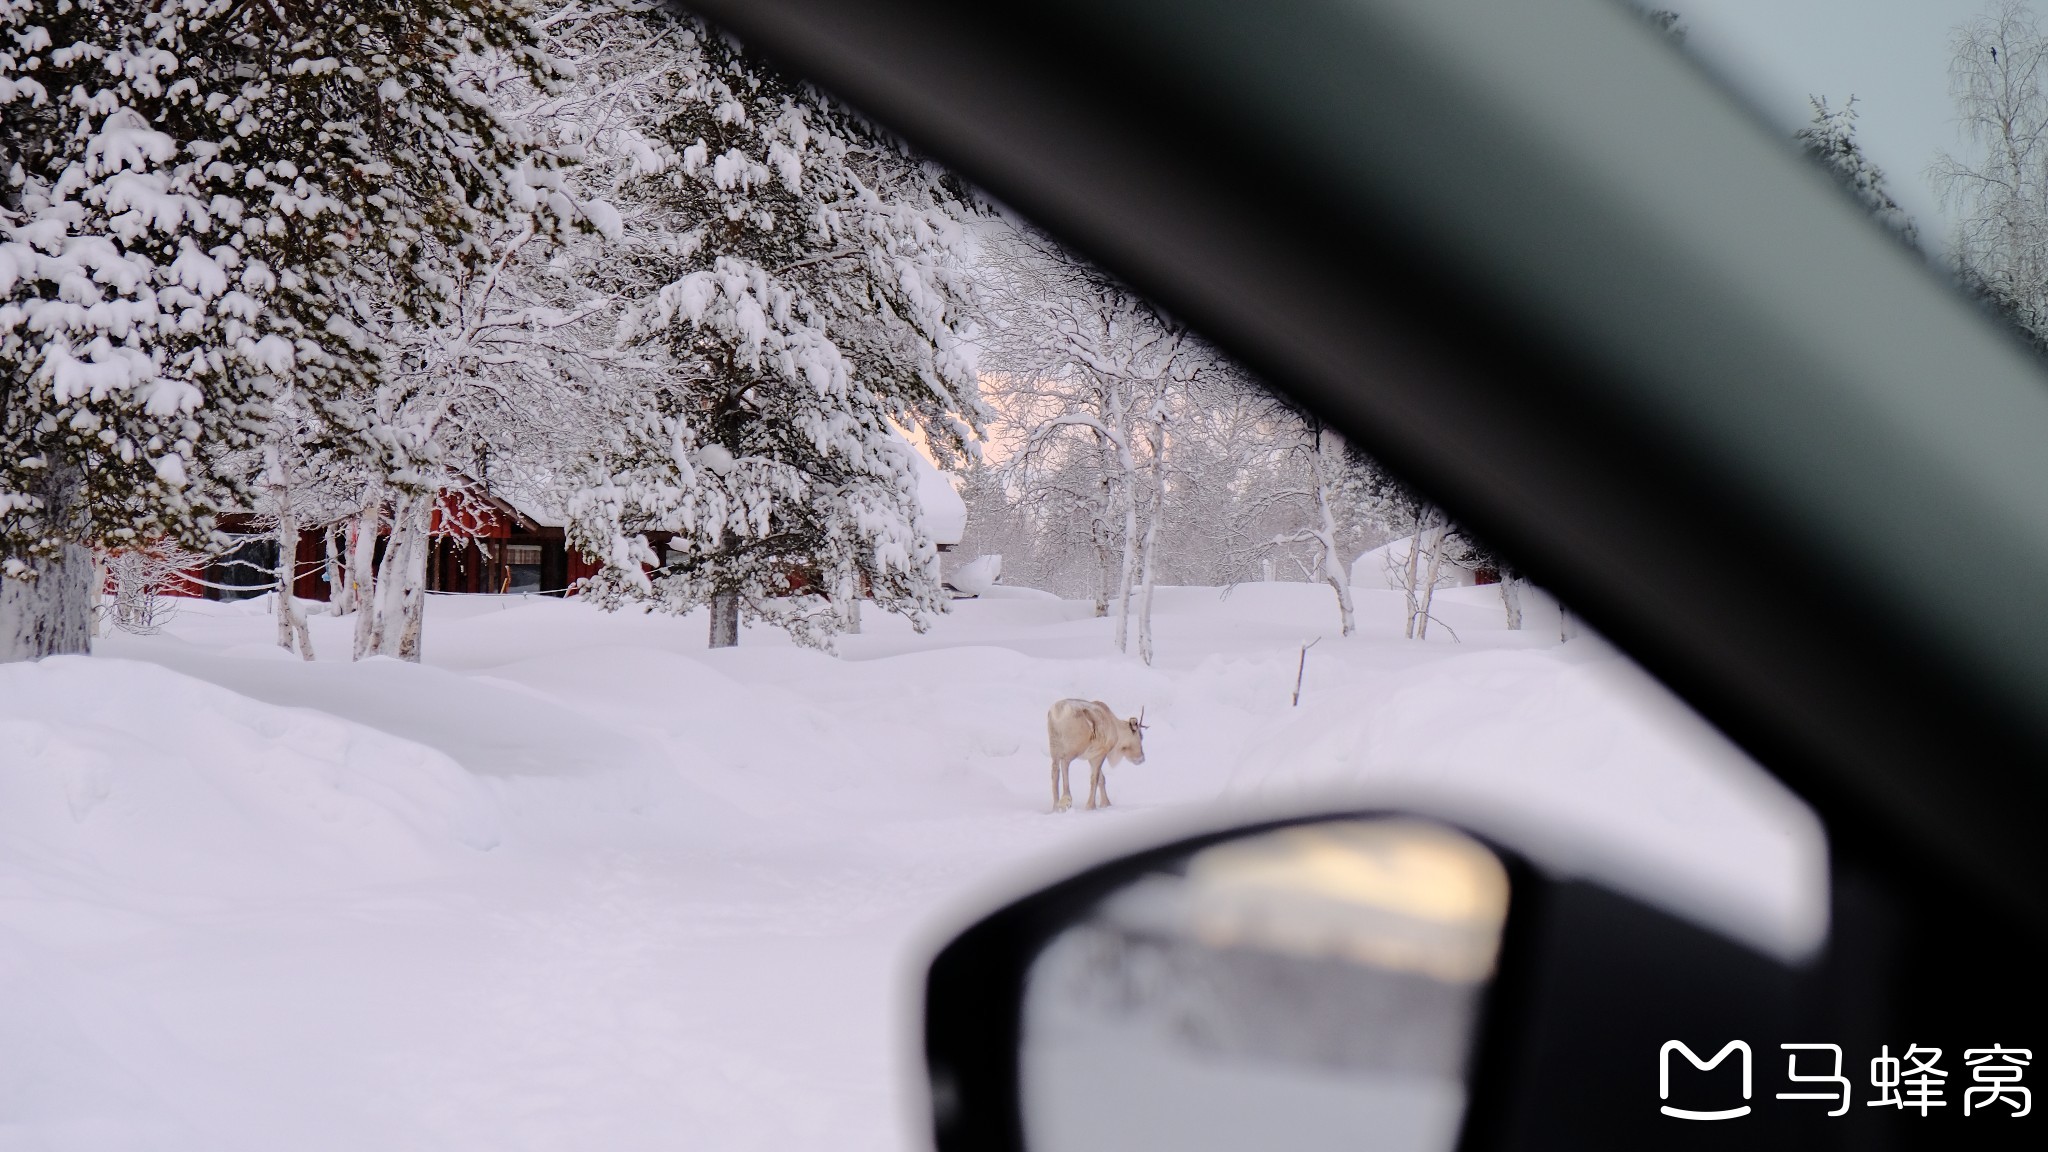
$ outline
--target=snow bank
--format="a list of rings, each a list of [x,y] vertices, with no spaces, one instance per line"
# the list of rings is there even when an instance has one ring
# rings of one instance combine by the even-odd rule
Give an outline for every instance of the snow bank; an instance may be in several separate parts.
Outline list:
[[[1043,602],[1060,602],[1061,598],[1054,593],[1022,585],[992,584],[980,594],[983,598],[992,599],[1032,600]]]
[[[1000,577],[1002,558],[999,554],[988,554],[971,559],[956,566],[946,580],[947,584],[958,591],[970,596],[982,594],[994,586]]]
[[[103,889],[206,897],[298,892],[335,885],[386,882],[439,872],[460,856],[496,846],[500,821],[492,798],[470,775],[439,753],[332,716],[263,704],[160,667],[110,659],[59,658],[0,667],[0,862],[17,895],[31,877],[68,891]]]

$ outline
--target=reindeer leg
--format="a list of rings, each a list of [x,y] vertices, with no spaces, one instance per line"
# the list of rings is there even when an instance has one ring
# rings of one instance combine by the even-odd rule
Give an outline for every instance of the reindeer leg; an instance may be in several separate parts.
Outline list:
[[[1090,811],[1098,807],[1096,797],[1101,787],[1102,781],[1102,761],[1098,759],[1091,759],[1090,763],[1091,771],[1090,788],[1087,806]]]
[[[1058,796],[1055,811],[1065,811],[1072,807],[1070,784],[1070,774],[1071,760],[1061,764],[1059,768],[1058,789]]]
[[[1107,776],[1106,767],[1101,774],[1101,805],[1104,809],[1112,805],[1107,787]]]
[[[1061,764],[1054,758],[1051,762],[1051,772],[1052,812],[1060,812],[1061,783]]]

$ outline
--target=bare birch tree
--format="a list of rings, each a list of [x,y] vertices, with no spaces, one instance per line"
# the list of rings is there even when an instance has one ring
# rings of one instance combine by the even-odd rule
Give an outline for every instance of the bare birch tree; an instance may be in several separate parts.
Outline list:
[[[1098,567],[1097,615],[1115,605],[1117,648],[1130,651],[1135,600],[1140,656],[1151,662],[1150,612],[1156,580],[1159,531],[1169,493],[1169,423],[1194,382],[1225,367],[1219,356],[1175,319],[1041,234],[1022,227],[992,229],[984,248],[996,287],[984,363],[993,408],[1021,433],[1013,447],[1009,474],[1022,491],[1057,491],[1087,520]]]
[[[1312,580],[1330,587],[1336,598],[1342,636],[1353,635],[1356,625],[1349,570],[1344,555],[1345,525],[1341,524],[1344,489],[1350,481],[1351,453],[1340,435],[1316,416],[1287,403],[1275,401],[1275,417],[1292,425],[1293,437],[1287,455],[1296,470],[1293,484],[1264,492],[1253,502],[1255,507],[1285,505],[1297,510],[1298,524],[1290,530],[1271,536],[1268,547],[1307,543],[1313,551],[1304,567]]]
[[[1961,133],[1974,150],[1969,156],[1940,155],[1929,173],[1946,206],[1958,215],[1951,256],[1963,281],[2039,343],[2048,317],[2048,37],[2030,6],[2017,0],[2003,0],[1995,8],[1956,28],[1951,45],[1950,89]]]

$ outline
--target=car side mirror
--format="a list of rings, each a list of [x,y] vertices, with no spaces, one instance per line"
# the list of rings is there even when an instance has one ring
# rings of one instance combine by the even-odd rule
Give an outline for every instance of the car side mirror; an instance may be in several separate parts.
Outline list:
[[[930,965],[923,1023],[934,1132],[940,1152],[1087,1152],[1330,1149],[1420,1152],[1509,1149],[1868,1147],[1900,1120],[1867,1107],[1863,1072],[1827,1034],[1841,996],[1815,994],[1818,971],[1766,956],[1704,927],[1589,882],[1549,875],[1510,849],[1446,823],[1398,814],[1360,814],[1250,827],[1178,842],[1093,868],[996,911],[953,940]]]

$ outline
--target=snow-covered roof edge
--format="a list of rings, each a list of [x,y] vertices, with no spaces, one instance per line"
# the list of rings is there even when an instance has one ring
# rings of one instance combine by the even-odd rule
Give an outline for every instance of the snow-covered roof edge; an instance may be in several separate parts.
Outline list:
[[[947,476],[905,440],[917,479],[917,496],[922,512],[922,527],[935,543],[942,546],[958,545],[963,539],[967,514],[965,504]]]

